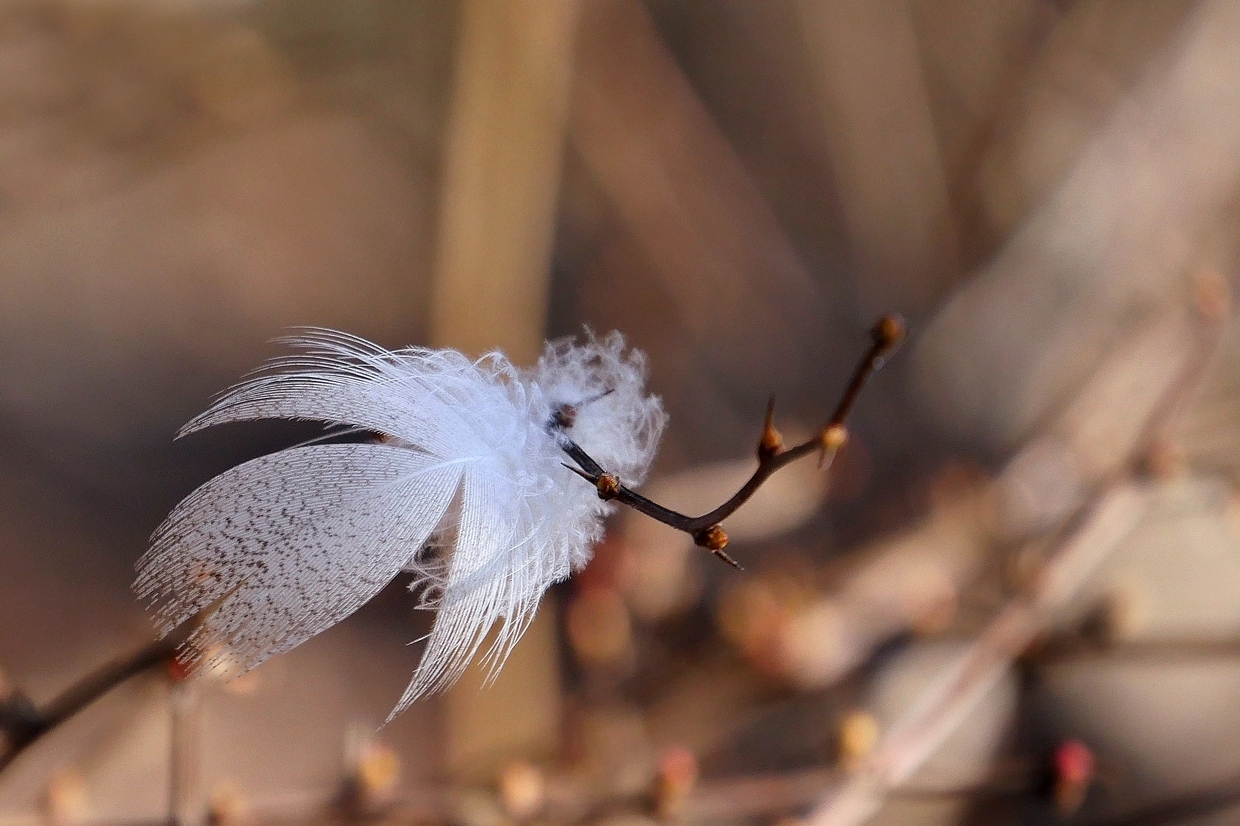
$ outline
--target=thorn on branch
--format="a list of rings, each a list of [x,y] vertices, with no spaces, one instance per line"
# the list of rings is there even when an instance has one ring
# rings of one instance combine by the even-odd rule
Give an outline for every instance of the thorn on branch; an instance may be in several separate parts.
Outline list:
[[[560,463],[566,468],[592,484],[596,484],[596,477],[576,466],[565,463]]]
[[[773,394],[769,400],[763,430],[759,442],[757,453],[760,463],[765,463],[779,454],[783,451],[783,442],[782,435],[774,426],[774,414],[775,398]]]

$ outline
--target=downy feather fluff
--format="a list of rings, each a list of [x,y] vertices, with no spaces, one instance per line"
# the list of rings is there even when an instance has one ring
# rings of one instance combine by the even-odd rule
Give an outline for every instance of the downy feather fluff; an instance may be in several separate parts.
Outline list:
[[[245,670],[293,647],[347,617],[405,570],[412,572],[422,605],[438,609],[424,653],[392,716],[420,697],[455,681],[482,645],[489,627],[502,620],[487,656],[491,669],[498,669],[531,620],[544,590],[587,563],[610,508],[587,483],[568,470],[559,444],[565,432],[605,467],[632,485],[643,481],[666,418],[659,398],[644,393],[645,357],[625,348],[620,334],[548,343],[537,367],[520,371],[498,352],[473,362],[458,352],[411,347],[393,352],[344,333],[315,330],[286,340],[300,352],[279,359],[229,391],[181,430],[179,436],[227,422],[276,418],[312,420],[380,434],[375,444],[307,444],[251,460],[210,480],[179,504],[154,534],[151,547],[137,564],[136,594],[150,604],[164,633],[218,602],[189,643],[188,659],[196,665],[223,658]],[[573,405],[578,413],[566,432],[550,426],[561,405]]]

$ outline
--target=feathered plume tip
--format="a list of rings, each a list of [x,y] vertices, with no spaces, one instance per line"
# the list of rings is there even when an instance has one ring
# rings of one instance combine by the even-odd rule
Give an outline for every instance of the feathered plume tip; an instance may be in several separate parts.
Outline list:
[[[189,641],[189,661],[206,665],[221,657],[245,670],[295,646],[352,614],[404,570],[413,572],[423,605],[439,609],[421,661],[392,715],[459,678],[497,619],[503,622],[486,656],[494,673],[528,626],[544,591],[588,562],[610,506],[567,468],[559,443],[567,435],[627,483],[639,483],[649,469],[666,417],[659,399],[644,392],[645,365],[642,353],[626,350],[620,334],[549,343],[536,367],[519,371],[500,352],[472,361],[456,351],[417,348],[389,351],[347,334],[315,329],[286,341],[301,352],[277,360],[228,392],[181,430],[180,436],[220,423],[271,418],[314,420],[380,435],[374,444],[308,444],[254,459],[217,476],[182,501],[153,535],[151,547],[137,564],[136,594],[150,604],[164,633],[214,604],[218,605]]]

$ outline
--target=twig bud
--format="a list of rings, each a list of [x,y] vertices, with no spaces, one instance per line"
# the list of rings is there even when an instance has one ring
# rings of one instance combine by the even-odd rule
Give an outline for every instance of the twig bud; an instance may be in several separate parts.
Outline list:
[[[872,330],[871,334],[874,342],[885,350],[889,350],[899,344],[906,335],[907,329],[905,320],[899,314],[891,313],[881,317]]]
[[[879,740],[881,732],[877,719],[869,712],[854,710],[845,715],[840,723],[838,733],[838,752],[841,763],[848,769],[854,769],[873,752]]]
[[[1215,270],[1207,268],[1198,272],[1192,280],[1192,289],[1195,308],[1201,317],[1207,321],[1217,323],[1226,319],[1231,309],[1230,287],[1226,279]]]
[[[664,821],[678,819],[681,815],[698,779],[699,769],[698,760],[693,753],[683,746],[673,746],[665,751],[659,759],[654,792],[654,806],[657,816]]]
[[[723,550],[729,541],[726,533],[718,523],[702,531],[695,535],[694,540],[699,546],[704,547],[712,552],[718,552]]]
[[[1051,757],[1053,781],[1051,792],[1054,804],[1061,814],[1065,816],[1073,814],[1080,808],[1096,778],[1097,769],[1095,755],[1089,747],[1079,740],[1067,740],[1057,746]]]
[[[565,404],[555,410],[552,415],[552,426],[558,429],[563,430],[571,428],[575,422],[577,414],[576,408],[573,405]]]
[[[714,555],[738,570],[745,570],[738,562],[724,551],[728,541],[728,536],[719,524],[715,524],[694,534],[693,537],[696,544],[707,549]]]
[[[46,817],[52,824],[61,824],[80,821],[86,807],[87,799],[86,783],[80,772],[72,768],[61,768],[55,772],[46,785],[45,794]]]
[[[546,782],[542,772],[533,764],[519,760],[507,764],[501,771],[499,778],[499,797],[506,812],[517,822],[527,821],[535,816],[544,806],[546,795]]]
[[[823,449],[828,451],[837,450],[843,446],[848,440],[848,432],[846,426],[842,424],[833,424],[824,429],[820,437]]]
[[[182,683],[188,680],[193,672],[193,664],[189,661],[179,652],[166,659],[165,666],[166,672],[172,683]]]
[[[600,476],[595,484],[600,498],[606,501],[612,500],[618,497],[622,486],[619,479],[615,474],[604,474]]]

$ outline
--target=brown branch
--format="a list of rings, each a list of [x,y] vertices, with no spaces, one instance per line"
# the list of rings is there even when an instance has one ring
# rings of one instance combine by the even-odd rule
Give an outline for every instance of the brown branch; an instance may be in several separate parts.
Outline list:
[[[1116,817],[1093,820],[1094,826],[1165,826],[1190,820],[1194,821],[1235,808],[1240,802],[1240,778],[1233,778],[1218,786],[1197,790],[1147,805]]]
[[[1101,638],[1085,633],[1064,633],[1050,636],[1036,643],[1022,657],[1022,663],[1035,668],[1068,662],[1104,660],[1114,662],[1178,662],[1211,659],[1231,659],[1240,657],[1240,637],[1227,636],[1221,637],[1192,636],[1125,640]]]
[[[774,427],[774,398],[770,402],[757,450],[758,466],[745,484],[723,504],[702,516],[692,517],[667,508],[626,487],[614,474],[609,473],[570,438],[564,437],[563,450],[578,466],[569,468],[596,486],[600,498],[625,505],[675,529],[690,534],[696,543],[735,567],[740,568],[739,564],[723,551],[729,539],[719,524],[744,505],[769,477],[785,466],[810,454],[819,453],[819,466],[828,466],[848,439],[847,419],[869,378],[880,369],[905,336],[905,323],[899,315],[890,314],[881,317],[871,330],[871,345],[856,367],[832,416],[812,438],[791,448],[784,448],[780,434]],[[561,427],[572,419],[558,414],[553,425]]]
[[[219,606],[221,599],[161,639],[149,643],[128,655],[112,661],[83,677],[40,709],[22,693],[16,691],[0,701],[0,731],[8,741],[7,748],[0,753],[0,773],[6,768],[25,750],[44,736],[123,683],[151,669],[171,661],[190,636]]]

